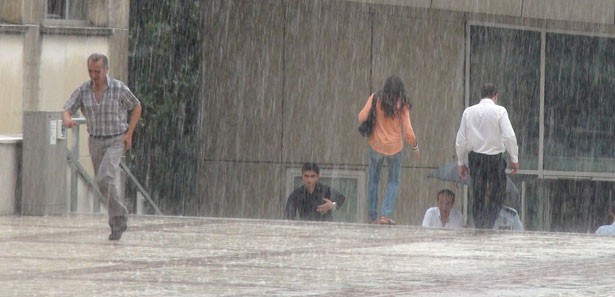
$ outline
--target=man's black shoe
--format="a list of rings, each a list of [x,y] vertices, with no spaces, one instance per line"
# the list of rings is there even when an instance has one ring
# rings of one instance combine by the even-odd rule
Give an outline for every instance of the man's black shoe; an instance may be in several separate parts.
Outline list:
[[[109,236],[109,240],[115,241],[120,240],[123,232],[127,229],[127,225],[125,224],[120,225],[122,226],[116,227],[112,227],[111,229],[111,233]]]
[[[122,232],[119,230],[112,230],[111,234],[109,236],[109,240],[114,241],[120,240],[121,238]]]
[[[127,220],[126,216],[115,216],[110,219],[111,234],[109,236],[109,240],[111,240],[115,241],[120,240],[123,232],[126,231],[127,227]]]

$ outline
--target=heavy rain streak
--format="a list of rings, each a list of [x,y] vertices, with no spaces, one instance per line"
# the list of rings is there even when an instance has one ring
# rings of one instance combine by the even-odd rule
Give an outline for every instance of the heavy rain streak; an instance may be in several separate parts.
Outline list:
[[[310,296],[577,296],[608,295],[615,287],[607,277],[613,265],[611,245],[615,234],[615,92],[615,0],[601,0],[589,5],[583,1],[529,1],[260,0],[102,1],[47,0],[30,2],[0,1],[0,100],[6,107],[0,127],[0,186],[7,194],[0,196],[1,296]]]

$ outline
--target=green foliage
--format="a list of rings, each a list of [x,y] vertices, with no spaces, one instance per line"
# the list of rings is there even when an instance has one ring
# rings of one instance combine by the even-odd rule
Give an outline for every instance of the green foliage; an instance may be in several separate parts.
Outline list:
[[[130,35],[129,84],[132,90],[142,103],[144,113],[136,131],[133,148],[127,158],[128,164],[162,211],[166,214],[197,214],[192,211],[196,185],[196,146],[197,120],[200,109],[199,98],[201,80],[200,67],[202,58],[201,51],[202,20],[200,2],[187,0],[174,1],[131,0],[130,5]]]

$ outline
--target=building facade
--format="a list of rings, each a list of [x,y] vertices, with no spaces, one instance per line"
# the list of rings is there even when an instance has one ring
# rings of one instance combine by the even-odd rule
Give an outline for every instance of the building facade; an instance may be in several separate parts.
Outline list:
[[[457,194],[457,208],[466,209],[467,188],[427,177],[434,169],[454,161],[454,140],[462,110],[477,101],[480,85],[489,80],[500,87],[500,103],[507,108],[519,140],[521,172],[511,177],[521,194],[506,203],[518,210],[528,230],[591,232],[599,225],[609,223],[604,206],[615,197],[615,141],[613,137],[615,122],[609,113],[614,103],[615,75],[615,0],[407,0],[214,0],[202,1],[204,20],[202,106],[200,120],[197,203],[187,215],[281,219],[287,195],[301,183],[299,168],[303,162],[314,161],[322,165],[321,179],[346,194],[348,203],[335,214],[338,221],[366,223],[367,141],[357,133],[357,114],[371,93],[379,89],[387,77],[395,73],[403,79],[413,106],[412,119],[422,152],[418,159],[405,149],[400,192],[394,217],[401,224],[420,225],[425,209],[434,205],[437,191],[449,187]],[[23,134],[23,113],[27,111],[58,111],[72,91],[88,77],[85,61],[90,52],[103,52],[110,57],[111,75],[126,81],[128,76],[129,0],[0,0],[0,117],[0,135]],[[90,167],[87,153],[81,153],[81,163]],[[18,170],[14,162],[2,168]],[[79,151],[88,152],[84,141]]]
[[[61,111],[64,104],[74,90],[89,78],[86,63],[87,57],[94,52],[107,54],[110,60],[110,75],[123,80],[127,79],[129,7],[129,0],[94,0],[90,1],[76,0],[0,0],[0,103],[3,107],[0,111],[0,143],[3,147],[0,159],[2,168],[9,168],[11,172],[3,172],[7,186],[0,197],[0,208],[2,213],[13,213],[20,205],[13,202],[20,199],[20,182],[18,176],[25,173],[20,172],[20,148],[19,140],[25,131],[24,113],[32,111]],[[87,148],[87,141],[80,141],[80,162],[91,172],[91,165]],[[81,129],[81,139],[87,139],[85,129]],[[22,187],[34,186],[26,184]]]
[[[499,86],[501,104],[507,108],[519,140],[521,171],[512,178],[522,194],[506,203],[519,210],[528,230],[544,230],[590,232],[598,225],[609,222],[604,206],[615,194],[614,119],[608,115],[615,101],[612,90],[615,86],[615,0],[528,0],[398,1],[388,0],[322,1],[271,0],[267,1],[205,1],[204,77],[199,185],[200,207],[197,211],[203,215],[264,218],[280,218],[288,192],[301,181],[297,170],[305,160],[320,163],[326,181],[349,195],[347,209],[338,215],[339,221],[366,222],[367,141],[357,133],[357,114],[370,94],[379,89],[388,75],[397,74],[404,80],[412,105],[412,119],[422,152],[418,159],[405,149],[400,192],[394,217],[401,224],[420,225],[425,209],[435,204],[435,195],[440,188],[452,188],[460,198],[467,195],[464,187],[426,177],[437,167],[455,161],[454,140],[463,109],[478,100],[480,86],[487,81]],[[458,199],[457,207],[466,208],[463,199]]]
[[[79,1],[75,0],[34,0],[30,1],[10,0],[1,0],[0,5],[0,65],[2,65],[0,76],[1,102],[5,107],[0,112],[3,120],[0,126],[0,134],[19,134],[22,130],[22,112],[28,110],[61,110],[62,106],[74,89],[89,78],[85,62],[91,52],[102,52],[110,57],[110,73],[114,76],[125,80],[127,76],[128,34],[128,1],[112,0]]]

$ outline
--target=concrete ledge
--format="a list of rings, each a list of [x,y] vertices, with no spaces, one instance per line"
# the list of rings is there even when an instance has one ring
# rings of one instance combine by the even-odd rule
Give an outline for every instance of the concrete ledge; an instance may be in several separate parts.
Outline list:
[[[431,4],[431,0],[348,0],[346,1],[353,2],[381,5],[403,6],[407,7],[430,8]]]
[[[398,0],[346,0],[348,1],[368,4],[407,7],[420,9],[452,11],[473,14],[483,14],[497,16],[507,16],[514,17],[531,18],[539,20],[550,20],[587,23],[609,25],[615,25],[615,1],[611,0],[414,0],[410,1]]]
[[[447,0],[433,0],[432,8],[438,9],[476,13],[491,14],[511,16],[521,16],[522,8],[522,2],[518,0],[517,1],[507,0],[453,0],[455,1]]]
[[[611,0],[523,0],[523,16],[526,17],[553,20],[557,20],[573,22],[582,22],[608,24],[613,25],[615,22],[615,1]]]
[[[32,26],[22,25],[21,25],[0,24],[0,33],[15,34],[22,34],[26,32]]]
[[[19,170],[21,159],[21,143],[22,139],[21,135],[0,135],[0,215],[14,214],[16,210],[18,192],[20,187]]]
[[[41,33],[45,34],[64,35],[72,35],[95,36],[110,36],[114,33],[112,28],[84,27],[75,27],[53,26],[41,26],[40,29]]]

